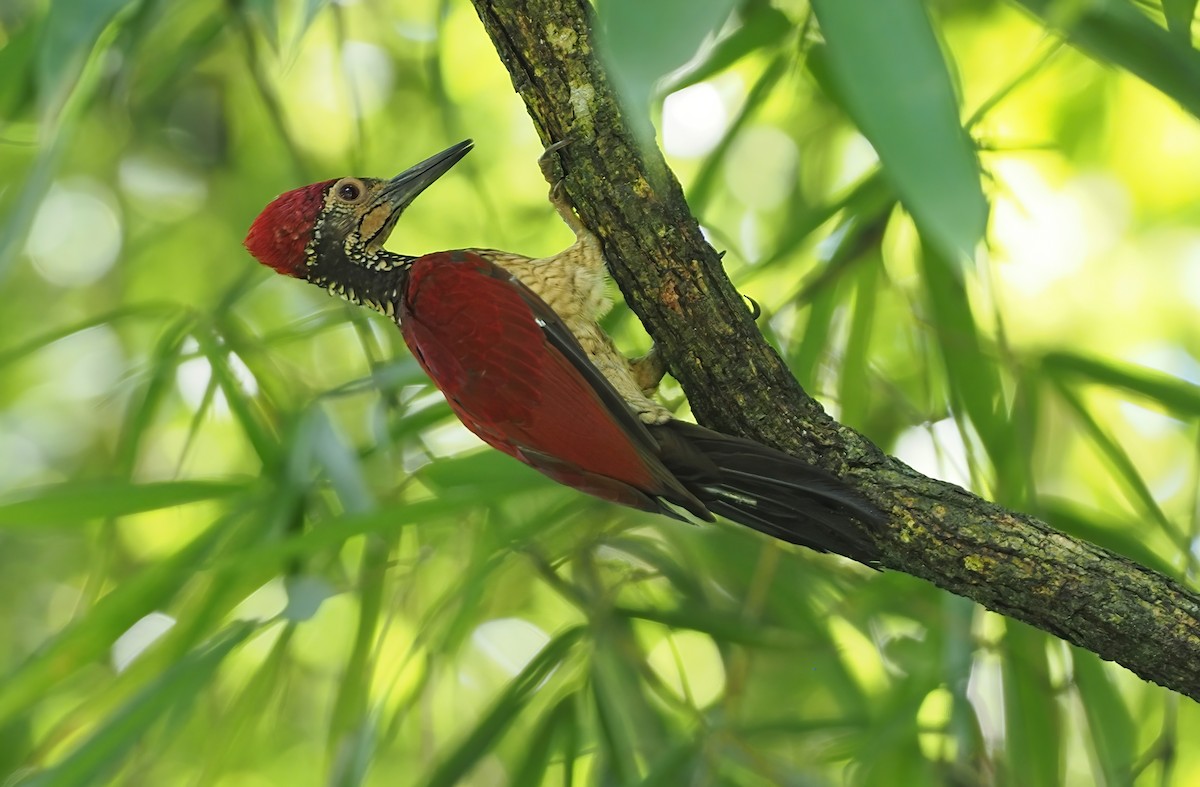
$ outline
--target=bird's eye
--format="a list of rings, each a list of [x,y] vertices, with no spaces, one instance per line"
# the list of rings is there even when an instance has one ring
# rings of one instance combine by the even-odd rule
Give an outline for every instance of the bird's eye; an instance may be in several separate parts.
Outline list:
[[[353,179],[345,179],[336,184],[334,191],[337,197],[342,201],[352,203],[356,202],[362,197],[364,190],[361,182]]]

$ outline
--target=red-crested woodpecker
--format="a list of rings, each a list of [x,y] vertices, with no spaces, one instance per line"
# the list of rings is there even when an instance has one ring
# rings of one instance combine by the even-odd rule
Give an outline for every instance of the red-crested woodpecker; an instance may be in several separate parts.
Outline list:
[[[410,257],[382,248],[406,206],[472,149],[466,140],[387,180],[349,177],[317,183],[285,193],[269,204],[252,224],[245,247],[264,265],[384,314],[398,324],[405,341],[465,426],[487,443],[564,484],[613,502],[682,519],[679,508],[707,521],[717,514],[782,540],[873,564],[879,555],[872,535],[883,515],[855,491],[830,474],[772,448],[675,419],[650,397],[664,371],[655,353],[629,362],[596,322],[609,306],[605,291],[605,262],[599,240],[588,232],[554,186],[550,198],[578,240],[558,255],[539,259],[488,249],[463,249]]]

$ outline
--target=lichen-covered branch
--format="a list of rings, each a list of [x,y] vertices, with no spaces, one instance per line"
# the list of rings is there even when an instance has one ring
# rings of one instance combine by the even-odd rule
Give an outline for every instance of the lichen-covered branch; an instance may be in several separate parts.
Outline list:
[[[545,144],[571,137],[575,142],[562,150],[566,190],[586,224],[603,240],[613,275],[629,303],[663,351],[702,423],[769,443],[839,474],[890,515],[890,526],[877,535],[887,568],[907,572],[1113,660],[1149,680],[1200,700],[1200,596],[1171,579],[1099,547],[1069,537],[1028,516],[1001,508],[950,484],[927,478],[882,452],[862,436],[832,420],[803,390],[760,333],[689,211],[679,185],[657,149],[640,150],[631,125],[624,120],[594,46],[590,8],[584,0],[472,0]]]

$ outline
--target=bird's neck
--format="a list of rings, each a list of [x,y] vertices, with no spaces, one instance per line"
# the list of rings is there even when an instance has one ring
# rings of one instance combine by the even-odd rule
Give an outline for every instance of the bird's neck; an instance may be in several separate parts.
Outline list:
[[[409,269],[414,258],[380,250],[370,260],[354,261],[341,257],[333,264],[318,265],[315,270],[310,270],[309,282],[326,290],[331,294],[394,318],[407,281]]]

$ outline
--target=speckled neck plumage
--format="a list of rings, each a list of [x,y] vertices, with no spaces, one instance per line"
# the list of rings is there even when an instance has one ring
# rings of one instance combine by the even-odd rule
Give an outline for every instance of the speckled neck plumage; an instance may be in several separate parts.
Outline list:
[[[402,295],[408,272],[414,258],[381,250],[368,255],[360,246],[347,248],[335,238],[317,233],[306,256],[308,261],[304,279],[336,296],[395,318],[397,301]]]

